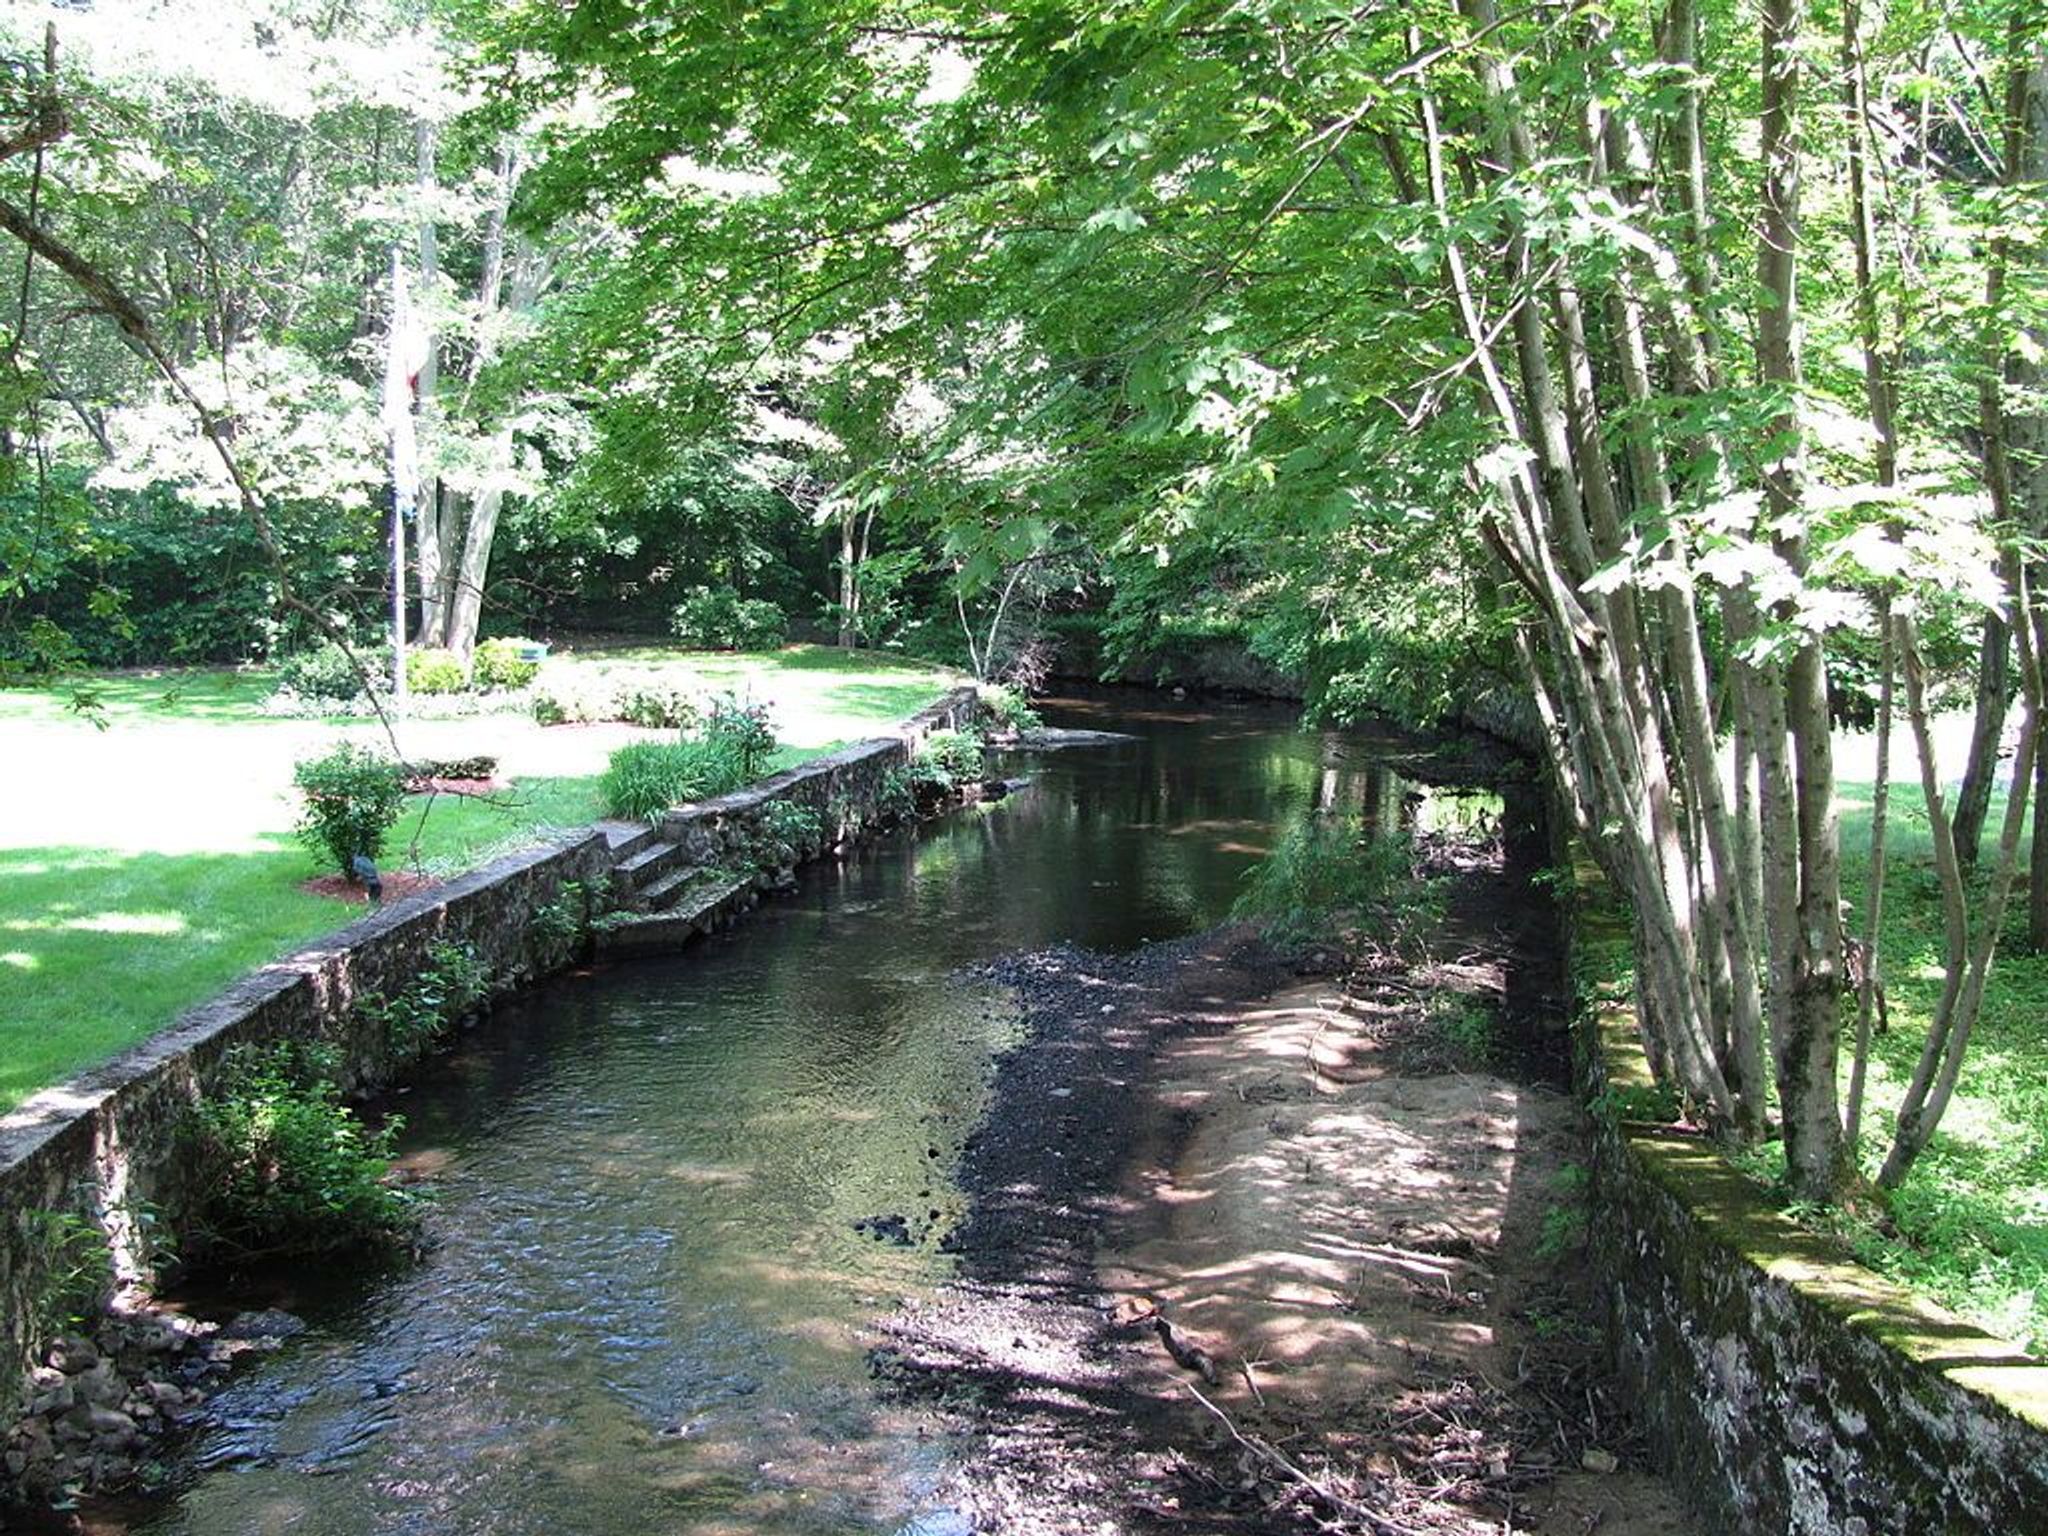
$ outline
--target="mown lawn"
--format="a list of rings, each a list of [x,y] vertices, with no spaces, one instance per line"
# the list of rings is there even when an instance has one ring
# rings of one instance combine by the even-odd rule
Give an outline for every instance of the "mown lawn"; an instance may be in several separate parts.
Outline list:
[[[1936,1135],[1891,1203],[1891,1228],[1861,1222],[1845,1229],[1864,1261],[1986,1326],[2048,1354],[2048,956],[2026,951],[2023,891],[2017,890],[1956,1095]],[[1943,930],[1924,801],[1916,787],[1894,785],[1888,822],[1888,860],[1881,952],[1892,1027],[1875,1040],[1862,1143],[1863,1167],[1873,1176],[1884,1155],[1899,1099],[1914,1069],[1942,983]],[[1845,894],[1862,918],[1868,872],[1870,784],[1843,783]],[[1990,864],[2003,800],[1994,803],[1982,856]]]
[[[292,764],[342,739],[383,740],[375,722],[277,719],[262,712],[272,679],[260,671],[192,670],[109,676],[53,689],[0,691],[0,759],[10,764],[0,816],[0,1109],[118,1052],[255,967],[360,915],[362,907],[300,888],[322,870],[293,838]],[[492,797],[415,796],[386,849],[385,865],[447,876],[603,815],[597,776],[618,744],[667,734],[620,725],[538,727],[522,713],[402,722],[398,738],[408,757],[496,756],[512,787]],[[948,672],[892,658],[794,646],[781,652],[739,656],[652,648],[564,658],[550,665],[677,669],[709,691],[746,693],[768,704],[781,746],[775,768],[869,734],[933,700],[957,680]],[[80,689],[93,697],[90,716],[71,707]]]

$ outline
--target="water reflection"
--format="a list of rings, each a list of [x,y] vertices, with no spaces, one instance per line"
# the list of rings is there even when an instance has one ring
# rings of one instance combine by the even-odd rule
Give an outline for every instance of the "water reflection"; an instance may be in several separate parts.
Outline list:
[[[1093,703],[1047,711],[1054,723],[1116,727],[1139,735],[1129,746],[1046,757],[1025,793],[819,870],[741,929],[677,957],[559,981],[506,1010],[427,1070],[405,1099],[407,1158],[437,1171],[432,1254],[417,1268],[376,1281],[342,1274],[290,1298],[314,1330],[225,1392],[182,1472],[183,1492],[133,1528],[153,1533],[313,1533],[953,1532],[958,1521],[929,1502],[948,1450],[931,1424],[879,1401],[866,1378],[864,1326],[946,1277],[939,1241],[960,1207],[948,1173],[982,1106],[990,1058],[1014,1023],[1008,997],[961,974],[978,960],[1062,940],[1118,950],[1182,934],[1225,916],[1248,869],[1290,817],[1319,806],[1399,817],[1407,788],[1358,738],[1298,732],[1278,710],[1124,709]],[[901,1217],[907,1247],[855,1228],[875,1216]]]

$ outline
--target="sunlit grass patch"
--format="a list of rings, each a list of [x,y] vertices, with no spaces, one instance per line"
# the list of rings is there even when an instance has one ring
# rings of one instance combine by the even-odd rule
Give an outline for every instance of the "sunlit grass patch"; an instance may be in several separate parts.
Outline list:
[[[377,722],[274,719],[262,710],[274,678],[255,670],[206,669],[121,673],[50,688],[0,690],[0,741],[14,793],[0,811],[0,1110],[170,1023],[247,971],[361,914],[363,907],[300,889],[309,878],[329,873],[293,842],[292,763],[343,740],[383,741]],[[449,877],[603,816],[598,780],[610,751],[623,740],[661,735],[621,726],[541,728],[516,708],[472,718],[407,722],[400,733],[409,755],[499,757],[513,784],[485,795],[414,795],[384,850],[384,866]],[[800,647],[755,655],[682,652],[671,646],[605,653],[605,663],[674,670],[712,691],[741,691],[767,702],[782,746],[768,772],[875,732],[943,694],[955,675],[895,658]],[[71,708],[75,691],[95,699],[98,724]]]
[[[1847,1233],[1863,1260],[1981,1324],[2048,1352],[2048,957],[2025,950],[2024,893],[2017,892],[1956,1094],[1937,1134],[1891,1201],[1890,1225],[1858,1224]],[[1894,785],[1881,950],[1892,1029],[1874,1040],[1861,1152],[1865,1172],[1873,1175],[1885,1152],[1898,1104],[1913,1071],[1943,983],[1941,915],[1924,804],[1915,786]],[[1868,873],[1869,785],[1844,785],[1844,886],[1860,929]],[[1993,801],[1984,849],[1988,865],[2004,806],[2002,795]]]

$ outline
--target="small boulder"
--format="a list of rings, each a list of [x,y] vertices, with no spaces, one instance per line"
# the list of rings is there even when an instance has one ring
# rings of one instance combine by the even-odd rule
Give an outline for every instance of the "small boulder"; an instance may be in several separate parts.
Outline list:
[[[75,1335],[60,1335],[51,1344],[46,1354],[46,1364],[67,1375],[73,1375],[90,1369],[100,1362],[100,1353],[90,1341]]]
[[[66,1415],[60,1426],[60,1431],[68,1429],[82,1430],[89,1440],[110,1444],[117,1448],[133,1442],[139,1434],[136,1420],[114,1408],[85,1404]]]
[[[220,1340],[264,1343],[291,1338],[307,1331],[308,1325],[296,1316],[277,1308],[241,1313],[220,1329],[217,1336]]]
[[[111,1362],[103,1359],[97,1365],[71,1378],[71,1385],[79,1402],[90,1405],[112,1407],[120,1403],[128,1395],[127,1385],[116,1372]]]

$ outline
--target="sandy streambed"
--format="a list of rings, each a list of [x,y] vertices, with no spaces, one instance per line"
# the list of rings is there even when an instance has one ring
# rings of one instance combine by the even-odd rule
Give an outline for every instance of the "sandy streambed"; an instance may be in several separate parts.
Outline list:
[[[996,969],[1023,997],[1028,1036],[1001,1066],[991,1109],[963,1165],[974,1212],[956,1235],[962,1275],[937,1302],[896,1318],[875,1357],[878,1373],[952,1413],[974,1447],[946,1492],[965,1529],[1014,1532],[1212,1531],[1687,1535],[1693,1522],[1639,1461],[1636,1433],[1603,1377],[1572,1174],[1583,1132],[1570,1098],[1529,1069],[1463,1065],[1443,1041],[1444,1002],[1495,1024],[1499,1060],[1516,1059],[1515,973],[1537,941],[1495,862],[1461,874],[1442,929],[1411,953],[1335,976],[1299,977],[1241,927],[1116,958],[1063,949],[1018,958]]]

